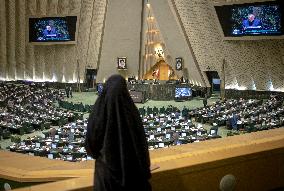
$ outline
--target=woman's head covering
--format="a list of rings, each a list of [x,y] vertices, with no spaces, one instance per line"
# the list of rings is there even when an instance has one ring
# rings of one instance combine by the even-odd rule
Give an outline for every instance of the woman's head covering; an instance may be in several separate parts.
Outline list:
[[[138,111],[131,98],[127,89],[127,85],[125,79],[119,75],[112,75],[106,82],[101,95],[99,96],[89,117],[86,141],[86,149],[89,154],[106,165],[122,186],[130,184],[132,180],[142,178],[146,179],[150,178],[150,164],[148,147],[142,122]]]

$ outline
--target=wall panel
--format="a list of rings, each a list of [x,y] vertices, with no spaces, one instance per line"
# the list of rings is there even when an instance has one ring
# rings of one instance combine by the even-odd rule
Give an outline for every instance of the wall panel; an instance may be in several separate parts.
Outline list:
[[[38,80],[45,80],[45,57],[46,47],[42,45],[36,45],[34,46],[35,58],[35,79]],[[46,14],[47,4],[47,0],[37,0],[37,6],[36,17],[37,15],[41,16],[45,16]]]
[[[112,0],[114,1],[108,1],[107,6],[107,10],[104,31],[101,56],[97,79],[97,81],[102,82],[112,74],[118,73],[126,77],[133,75],[138,74],[139,62],[140,40],[141,25],[141,21],[142,1],[138,0],[130,0],[118,1]],[[117,61],[117,57],[121,57],[127,57],[127,70],[122,71],[117,69],[116,65]]]
[[[26,1],[20,0],[16,0],[16,34],[15,41],[16,49],[15,53],[16,63],[16,69],[17,67],[16,73],[17,79],[24,79],[25,67],[25,43],[26,37],[25,30],[26,18],[25,11],[26,13],[25,6]]]
[[[11,80],[15,80],[16,76],[16,68],[15,49],[15,44],[16,24],[15,20],[16,16],[15,9],[15,1],[13,0],[8,0],[9,1],[6,1],[7,5],[6,9],[7,25],[7,29],[6,33],[7,37],[7,42],[6,46],[7,50],[7,63],[8,79]]]
[[[89,42],[91,25],[93,9],[93,6],[95,1],[93,0],[82,0],[81,14],[79,24],[79,29],[77,49],[78,52],[77,52],[80,57],[78,55],[78,59],[80,68],[79,67],[80,79],[81,81],[84,80],[84,74],[86,66]]]
[[[49,46],[42,46],[42,50],[41,54],[43,54],[44,60],[44,79],[47,80],[57,81],[57,76],[55,72],[55,62],[58,63],[59,63],[59,61],[55,61],[55,45],[51,45]],[[62,71],[58,71],[56,72],[60,72]],[[64,56],[63,54],[62,56]]]
[[[55,59],[56,49],[56,45],[49,45],[47,46],[43,46],[43,51],[45,62],[44,69],[45,79],[52,80],[53,82],[53,80],[57,81],[57,76],[55,72],[55,71],[60,72],[62,72],[55,69],[56,62],[57,63]],[[58,0],[47,0],[46,9],[46,16],[50,16],[57,15]]]
[[[79,0],[71,0],[67,1],[69,2],[69,7],[68,5],[69,9],[69,14],[72,15],[79,15],[80,17],[81,3],[83,1]]]
[[[106,1],[104,0],[105,1],[96,0],[94,4],[94,8],[93,8],[91,25],[90,30],[90,37],[88,47],[87,66],[89,66],[93,68],[97,68],[98,58],[100,46],[99,47],[102,35],[102,31],[103,27],[105,10],[106,5]]]
[[[2,1],[1,3],[0,10],[0,46],[0,79],[2,80],[6,79],[6,73],[7,57],[6,40],[7,40],[6,35],[6,5],[7,7],[6,1]]]
[[[34,46],[29,43],[29,39],[26,39],[25,60],[25,73],[24,77],[25,79],[34,80],[35,78],[35,59],[34,50]],[[35,0],[26,0],[26,18],[28,19],[30,16],[35,15],[36,15],[37,5],[37,1]],[[28,32],[28,24],[26,24],[25,29],[26,35]]]
[[[63,80],[63,76],[65,76],[65,65],[66,61],[65,56],[66,45],[57,45],[53,48],[55,49],[55,53],[54,57],[55,61],[53,66],[53,73],[54,79],[58,80],[56,81],[61,81]],[[69,10],[68,3],[69,3],[68,0],[59,0],[57,6],[54,11],[56,11],[58,15],[67,15]],[[73,46],[75,45],[70,45]]]
[[[77,46],[66,46],[65,51],[65,59],[66,57],[65,67],[64,69],[66,74],[65,76],[65,80],[71,82],[73,81],[74,83],[76,80],[76,76],[77,58],[78,60],[77,51],[77,47],[79,46],[75,45]],[[77,21],[78,23],[80,19],[81,1],[82,0],[69,0],[68,3],[69,1],[68,11],[69,15],[78,15],[78,19]],[[78,36],[77,38],[77,45],[78,43]],[[79,28],[76,30],[79,31]]]

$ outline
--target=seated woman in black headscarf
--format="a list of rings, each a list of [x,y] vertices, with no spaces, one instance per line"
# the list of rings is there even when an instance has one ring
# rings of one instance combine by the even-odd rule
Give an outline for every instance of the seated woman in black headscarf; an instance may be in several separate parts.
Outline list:
[[[151,190],[151,184],[147,181],[151,178],[150,167],[150,163],[147,140],[146,139],[142,122],[137,109],[132,100],[127,89],[126,81],[121,75],[113,75],[107,80],[102,93],[98,98],[89,117],[87,129],[86,142],[86,147],[87,153],[96,159],[95,166],[95,174],[94,189],[98,191],[108,191],[112,190],[116,191],[133,190],[137,191]]]

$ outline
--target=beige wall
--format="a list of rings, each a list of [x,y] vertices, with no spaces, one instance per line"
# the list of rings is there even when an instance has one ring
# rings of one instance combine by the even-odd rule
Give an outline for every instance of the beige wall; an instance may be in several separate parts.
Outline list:
[[[139,61],[140,41],[141,22],[142,0],[125,0],[121,1],[115,0],[108,1],[104,32],[102,44],[102,50],[99,68],[97,78],[97,82],[103,82],[108,76],[112,74],[119,73],[126,77],[130,75],[138,76]],[[127,57],[127,65],[128,69],[125,71],[117,71],[117,57]]]
[[[128,70],[122,75],[138,75],[140,42],[141,21],[142,1],[138,0],[117,1],[109,0],[108,12],[104,32],[104,40],[100,48],[102,31],[104,24],[105,11],[107,0],[0,0],[0,79],[10,80],[19,79],[73,81],[77,81],[77,59],[80,64],[80,79],[83,80],[86,66],[97,68],[97,64],[100,63],[97,81],[101,81],[112,73],[118,73],[116,66],[116,60],[118,56],[126,56],[128,60]],[[205,71],[208,65],[213,70],[217,70],[222,77],[222,60],[226,59],[225,74],[227,87],[251,88],[254,80],[257,90],[266,90],[270,78],[275,89],[284,90],[284,40],[231,41],[223,41],[215,11],[211,0],[162,0],[166,3],[171,2],[177,10],[176,14],[182,23],[183,33],[189,41],[201,71]],[[28,43],[27,34],[27,16],[48,15],[55,15],[78,15],[79,22],[77,44],[71,45],[34,46]],[[173,33],[163,18],[156,10],[160,28],[162,29],[167,48],[171,51],[173,58],[177,55],[182,55],[182,52],[176,51]],[[178,25],[178,18],[174,24],[171,19],[168,24],[172,26]],[[99,49],[102,48],[102,52],[99,63]],[[200,78],[200,76],[194,77],[189,73],[189,78]],[[157,4],[156,0],[152,0],[153,4]],[[153,10],[160,8],[156,6]],[[254,0],[246,0],[250,2]]]
[[[68,82],[77,80],[77,60],[79,60],[80,79],[83,80],[84,76],[85,67],[90,66],[96,68],[103,24],[105,10],[106,0],[17,0],[0,0],[0,59],[0,78],[6,80],[28,79],[35,80],[47,80],[64,81]],[[27,25],[29,16],[51,16],[54,15],[77,15],[79,24],[77,30],[78,33],[76,45],[48,45],[50,46],[31,45],[28,41],[27,37],[28,29]]]
[[[235,88],[237,83],[239,87],[252,87],[252,81],[254,80],[257,90],[266,90],[269,78],[271,78],[274,88],[284,90],[284,66],[283,62],[284,40],[269,40],[247,41],[222,41],[223,36],[220,32],[219,27],[219,23],[216,17],[214,8],[211,0],[173,0],[176,6],[186,32],[191,44],[199,65],[202,71],[205,71],[208,65],[211,69],[216,70],[221,74],[222,60],[226,59],[226,68],[225,72],[226,76],[226,88],[227,88],[233,85]],[[248,0],[245,2],[252,2],[252,0]]]

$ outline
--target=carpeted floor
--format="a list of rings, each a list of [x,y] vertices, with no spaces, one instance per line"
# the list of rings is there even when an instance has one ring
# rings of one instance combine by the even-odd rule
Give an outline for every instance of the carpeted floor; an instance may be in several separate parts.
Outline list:
[[[146,107],[148,106],[153,107],[155,106],[159,108],[163,106],[166,106],[171,105],[181,109],[185,106],[191,109],[199,107],[203,107],[203,105],[202,98],[198,97],[196,97],[189,101],[179,102],[177,102],[173,100],[169,101],[157,101],[149,100],[145,103],[144,104],[138,103],[135,105],[139,108],[144,106]],[[74,92],[72,98],[67,98],[66,100],[70,102],[76,103],[80,103],[82,102],[84,104],[93,105],[95,102],[98,96],[95,92],[84,92],[78,93],[80,92]],[[208,105],[209,105],[219,100],[219,98],[218,94],[208,99]]]
[[[135,105],[139,108],[144,106],[145,107],[153,107],[155,106],[159,108],[163,106],[167,107],[165,106],[171,105],[180,109],[181,109],[185,106],[191,109],[197,108],[199,107],[203,107],[203,105],[202,98],[198,97],[196,97],[189,101],[179,102],[173,101],[175,100],[169,101],[158,101],[148,100],[146,103],[142,104],[138,103]],[[74,92],[72,98],[66,98],[67,101],[75,103],[81,103],[85,104],[92,105],[94,104],[98,96],[95,92]],[[43,135],[41,131],[35,131],[35,132],[21,136],[21,140],[27,139],[29,137],[35,136],[39,136]],[[6,139],[4,140],[0,140],[0,147],[4,149],[11,145],[12,143],[10,139]],[[220,127],[218,131],[218,134],[223,137],[226,137],[227,135],[228,130],[224,127]],[[208,99],[208,105],[212,104],[218,100],[219,100],[219,96],[218,94]],[[202,124],[205,129],[209,130],[211,126],[207,124]],[[86,118],[88,117],[88,113],[87,113],[83,116]]]

